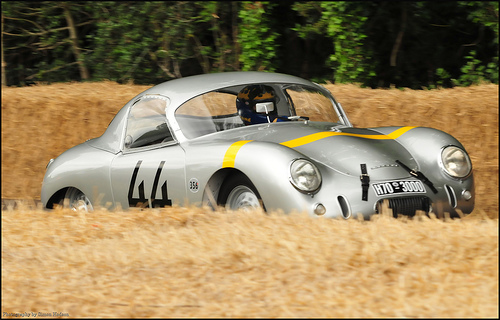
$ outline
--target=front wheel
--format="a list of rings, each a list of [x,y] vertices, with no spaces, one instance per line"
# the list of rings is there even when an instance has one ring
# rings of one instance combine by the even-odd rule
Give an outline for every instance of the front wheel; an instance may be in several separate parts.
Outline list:
[[[60,204],[65,208],[69,208],[74,211],[83,211],[88,212],[93,211],[93,207],[88,197],[84,193],[79,190],[75,188],[69,188],[66,192],[64,198]]]
[[[228,210],[237,210],[241,209],[246,210],[261,209],[265,210],[261,197],[252,183],[243,173],[229,177],[228,179],[221,188],[218,199],[218,204],[224,207]]]

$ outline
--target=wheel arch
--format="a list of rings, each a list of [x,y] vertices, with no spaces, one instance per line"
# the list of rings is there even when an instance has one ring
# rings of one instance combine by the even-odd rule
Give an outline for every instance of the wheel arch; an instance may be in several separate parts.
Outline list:
[[[244,172],[235,168],[222,168],[215,172],[209,179],[204,189],[202,199],[203,205],[207,205],[215,209],[218,205],[217,201],[221,188],[231,175],[232,176],[238,174],[242,174],[246,176],[246,177],[250,179]]]
[[[237,174],[241,174],[247,178],[252,184],[260,196],[265,208],[270,209],[282,207],[283,202],[295,203],[296,190],[289,181],[289,165],[295,159],[302,158],[314,161],[307,156],[289,147],[272,142],[256,141],[251,141],[239,150],[235,158],[233,166],[220,168],[214,173],[210,177],[207,181],[202,200],[203,204],[215,208],[211,203],[217,203],[220,194],[221,188],[230,176]]]
[[[59,190],[52,195],[47,202],[45,208],[48,209],[54,209],[54,204],[58,204],[61,202],[60,201],[64,200],[65,195],[68,189],[72,188],[70,187],[66,187]]]

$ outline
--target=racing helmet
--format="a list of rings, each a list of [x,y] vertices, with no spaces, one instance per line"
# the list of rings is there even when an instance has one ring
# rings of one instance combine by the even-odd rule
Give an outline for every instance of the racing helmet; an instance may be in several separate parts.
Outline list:
[[[243,88],[238,94],[236,101],[237,110],[243,122],[247,125],[253,124],[274,122],[278,119],[277,112],[277,99],[274,90],[271,86],[258,84],[259,85],[250,85]],[[257,109],[256,108],[257,104],[260,104]]]

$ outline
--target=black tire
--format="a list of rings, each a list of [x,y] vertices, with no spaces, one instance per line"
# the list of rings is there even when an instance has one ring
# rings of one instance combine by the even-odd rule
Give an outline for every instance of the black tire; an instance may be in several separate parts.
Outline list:
[[[246,210],[258,209],[260,208],[265,211],[265,207],[259,194],[252,182],[243,174],[235,174],[227,178],[220,190],[218,198],[218,205],[224,207],[229,210],[237,210],[241,209]]]

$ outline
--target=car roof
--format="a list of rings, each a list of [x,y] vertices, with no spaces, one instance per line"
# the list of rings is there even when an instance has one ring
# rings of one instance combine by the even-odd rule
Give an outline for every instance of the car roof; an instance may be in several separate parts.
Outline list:
[[[188,99],[206,92],[225,87],[263,82],[273,83],[286,83],[311,84],[311,82],[295,76],[277,73],[249,71],[245,72],[243,71],[239,72],[229,72],[204,74],[180,78],[164,82],[153,87],[140,94],[160,94],[169,97],[174,107],[180,103],[184,103]]]

